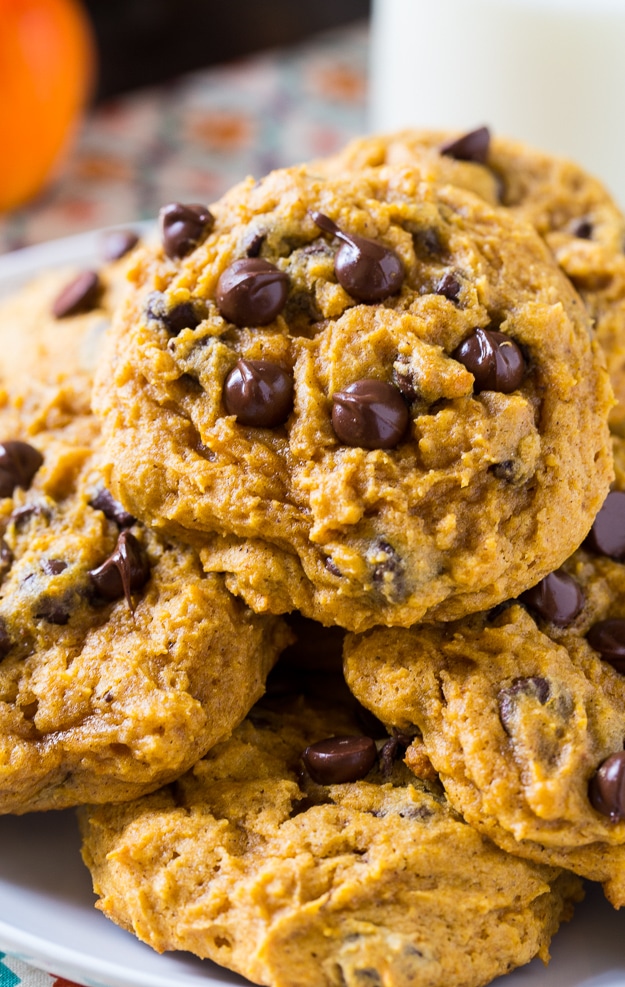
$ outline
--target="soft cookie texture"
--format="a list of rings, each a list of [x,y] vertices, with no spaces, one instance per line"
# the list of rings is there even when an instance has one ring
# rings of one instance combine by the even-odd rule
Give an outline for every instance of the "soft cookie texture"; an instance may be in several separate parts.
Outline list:
[[[625,524],[624,492],[611,492],[585,544],[557,571],[511,605],[444,625],[416,626],[410,629],[377,628],[363,635],[347,635],[344,652],[346,679],[355,696],[384,723],[407,737],[406,761],[418,773],[433,767],[439,774],[451,802],[465,819],[504,849],[529,859],[557,864],[603,884],[607,896],[617,908],[625,904]]]
[[[279,618],[256,615],[227,591],[222,576],[205,574],[193,549],[160,541],[124,511],[106,490],[98,464],[100,437],[97,420],[84,409],[87,372],[52,383],[49,363],[32,360],[30,383],[3,389],[0,426],[0,812],[22,812],[136,797],[178,776],[237,725],[264,690],[265,677],[291,636]],[[68,366],[83,337],[84,319],[77,315]]]
[[[612,471],[607,424],[612,395],[584,306],[534,230],[468,192],[428,182],[417,168],[388,166],[325,179],[302,167],[272,173],[260,182],[244,182],[211,208],[211,222],[188,207],[183,219],[196,238],[183,249],[173,236],[183,206],[165,213],[164,250],[140,251],[130,274],[136,288],[118,317],[98,373],[95,404],[104,426],[112,489],[125,506],[150,526],[198,545],[206,569],[226,573],[227,585],[257,611],[285,612],[295,609],[321,622],[359,631],[378,623],[407,626],[422,618],[450,620],[515,595],[559,565],[581,542],[606,494]]]
[[[330,173],[393,164],[416,164],[435,180],[469,189],[494,204],[502,205],[533,225],[544,239],[558,263],[579,292],[593,321],[597,337],[606,354],[608,368],[618,403],[611,412],[610,424],[621,435],[625,434],[625,217],[604,186],[574,162],[550,155],[519,142],[488,133],[484,127],[468,135],[441,131],[406,130],[354,140],[335,157],[316,164],[317,169]]]
[[[474,987],[539,955],[547,959],[549,940],[580,894],[577,879],[556,869],[521,861],[504,853],[462,821],[448,805],[438,785],[419,782],[398,762],[384,774],[376,763],[356,781],[314,782],[300,762],[304,750],[324,739],[360,733],[350,716],[328,700],[321,706],[294,699],[279,707],[258,706],[227,742],[217,746],[182,779],[159,792],[123,806],[86,807],[80,811],[84,856],[104,913],[158,950],[187,949],[269,987],[360,987],[365,984],[392,984],[396,987]]]

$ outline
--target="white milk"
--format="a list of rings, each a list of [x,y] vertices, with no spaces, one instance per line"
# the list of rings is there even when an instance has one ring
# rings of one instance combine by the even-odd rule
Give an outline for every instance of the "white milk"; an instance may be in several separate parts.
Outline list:
[[[407,126],[471,129],[485,123],[493,132],[523,140],[545,150],[572,158],[602,180],[625,207],[625,0],[374,0],[372,42],[370,128],[380,132]]]

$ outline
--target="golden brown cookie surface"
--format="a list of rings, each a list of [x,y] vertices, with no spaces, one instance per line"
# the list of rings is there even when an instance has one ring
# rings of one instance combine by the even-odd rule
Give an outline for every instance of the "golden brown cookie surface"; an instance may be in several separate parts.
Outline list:
[[[226,590],[221,576],[205,574],[193,549],[159,541],[126,513],[105,488],[98,462],[100,435],[97,420],[83,408],[88,389],[88,373],[64,374],[61,383],[51,383],[49,363],[32,360],[32,383],[21,381],[3,392],[0,431],[0,812],[21,812],[135,797],[178,775],[237,724],[263,691],[265,677],[289,636],[279,619],[254,615]],[[72,322],[76,349],[83,339],[84,318]]]
[[[229,586],[257,611],[299,611],[324,623],[360,629],[379,623],[408,625],[421,617],[450,619],[515,594],[558,564],[580,543],[605,495],[611,470],[606,421],[611,399],[582,304],[534,231],[461,190],[424,182],[420,172],[403,166],[325,180],[302,168],[276,172],[258,183],[243,183],[214,207],[215,224],[198,247],[179,258],[146,251],[134,266],[135,291],[115,328],[108,356],[99,369],[96,404],[103,421],[114,490],[126,506],[149,524],[199,544],[206,569],[226,572]]]
[[[573,162],[546,154],[519,142],[495,135],[473,143],[474,160],[455,156],[467,152],[467,144],[454,152],[452,143],[461,135],[438,131],[405,130],[394,133],[355,140],[336,156],[316,165],[323,170],[358,169],[389,164],[416,164],[435,180],[455,184],[472,191],[494,204],[499,203],[533,225],[544,239],[558,263],[580,293],[593,320],[598,340],[606,353],[608,368],[618,403],[609,416],[612,427],[623,435],[625,427],[625,218],[604,185]],[[441,153],[451,143],[451,152]]]
[[[617,907],[625,901],[625,494],[617,490],[610,493],[585,545],[561,567],[511,605],[445,625],[419,626],[406,630],[378,628],[362,636],[348,636],[345,649],[346,678],[356,697],[387,725],[418,736],[406,756],[417,772],[430,763],[441,777],[451,801],[466,819],[511,853],[560,865],[604,884],[607,895]]]
[[[303,751],[339,734],[354,736],[355,725],[344,711],[327,700],[322,707],[296,700],[278,710],[259,705],[226,743],[219,745],[177,784],[129,805],[81,809],[84,860],[91,870],[101,910],[158,950],[187,949],[271,987],[363,984],[363,980],[406,986],[479,985],[547,950],[550,937],[578,894],[575,877],[505,855],[458,818],[435,785],[422,784],[397,763],[387,779],[375,764],[357,778],[337,780],[342,753],[325,760],[325,779],[315,782],[297,769]]]

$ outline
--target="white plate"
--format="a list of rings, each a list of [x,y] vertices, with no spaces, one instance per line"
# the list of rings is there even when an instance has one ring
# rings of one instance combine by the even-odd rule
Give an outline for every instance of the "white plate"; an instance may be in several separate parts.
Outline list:
[[[109,921],[95,910],[90,878],[80,859],[78,833],[72,811],[20,817],[0,817],[0,950],[40,968],[91,987],[211,987],[246,984],[243,979],[212,964],[181,953],[160,956]],[[546,970],[539,960],[496,982],[504,987],[625,987],[625,915],[610,908],[597,888],[590,888],[586,901],[579,907],[573,921],[559,932],[553,943],[551,964]],[[44,267],[71,264],[92,265],[98,262],[102,230],[0,256],[0,294],[7,292]]]

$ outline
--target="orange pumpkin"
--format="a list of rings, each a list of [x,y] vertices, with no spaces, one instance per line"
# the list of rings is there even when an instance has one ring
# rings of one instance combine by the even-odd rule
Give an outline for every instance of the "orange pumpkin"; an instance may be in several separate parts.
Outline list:
[[[0,0],[0,210],[11,209],[27,201],[45,185],[71,139],[91,89],[95,63],[95,51],[90,24],[78,0]]]

